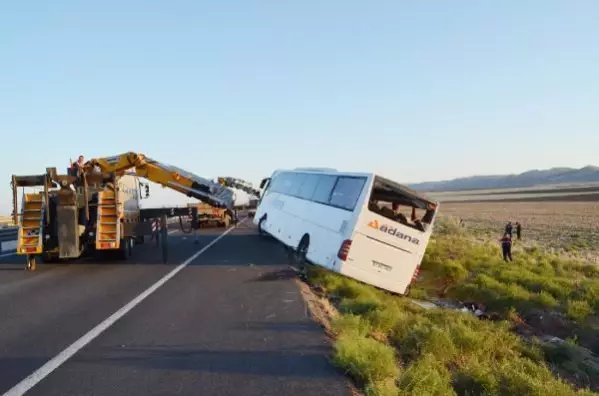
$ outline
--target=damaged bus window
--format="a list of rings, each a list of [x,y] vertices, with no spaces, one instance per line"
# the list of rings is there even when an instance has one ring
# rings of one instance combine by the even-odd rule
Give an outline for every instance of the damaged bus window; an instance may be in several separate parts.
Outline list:
[[[368,210],[391,220],[423,232],[427,231],[433,221],[436,211],[436,204],[430,201],[424,199],[411,190],[392,181],[377,176],[374,181],[373,188],[371,192]]]

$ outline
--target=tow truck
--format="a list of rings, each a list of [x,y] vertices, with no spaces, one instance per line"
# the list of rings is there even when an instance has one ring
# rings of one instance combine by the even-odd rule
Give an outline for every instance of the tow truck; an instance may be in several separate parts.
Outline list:
[[[17,254],[26,256],[27,270],[36,270],[36,260],[39,256],[45,262],[79,258],[83,256],[109,253],[124,259],[132,255],[134,243],[143,243],[146,236],[155,236],[157,243],[162,236],[163,261],[167,261],[167,218],[177,216],[192,216],[191,229],[183,231],[188,233],[199,228],[197,209],[192,207],[156,208],[141,209],[140,200],[149,197],[149,185],[141,183],[139,179],[143,178],[202,201],[215,208],[220,208],[233,218],[235,202],[234,191],[222,184],[196,175],[171,165],[154,160],[140,153],[128,152],[115,156],[92,159],[79,168],[69,168],[66,174],[58,174],[56,168],[47,168],[44,174],[20,176],[12,175],[13,209],[14,221],[18,226]],[[18,188],[32,187],[42,191],[30,193],[23,191],[21,210],[18,210]]]

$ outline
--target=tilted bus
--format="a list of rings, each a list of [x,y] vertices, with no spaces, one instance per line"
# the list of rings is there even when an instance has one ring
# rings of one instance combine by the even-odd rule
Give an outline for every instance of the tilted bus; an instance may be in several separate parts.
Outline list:
[[[262,193],[253,222],[262,234],[268,234],[292,249],[300,263],[308,262],[394,293],[408,294],[410,285],[415,278],[430,238],[439,203],[400,184],[376,174],[339,172],[331,169],[298,169],[292,170],[276,170],[270,177],[263,180],[260,186]]]

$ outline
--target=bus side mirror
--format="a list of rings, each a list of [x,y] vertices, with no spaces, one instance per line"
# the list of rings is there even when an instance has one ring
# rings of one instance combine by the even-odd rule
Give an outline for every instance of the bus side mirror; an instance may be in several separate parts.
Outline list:
[[[260,184],[260,189],[263,189],[266,184],[270,179],[271,178],[266,178],[262,179],[262,180]]]

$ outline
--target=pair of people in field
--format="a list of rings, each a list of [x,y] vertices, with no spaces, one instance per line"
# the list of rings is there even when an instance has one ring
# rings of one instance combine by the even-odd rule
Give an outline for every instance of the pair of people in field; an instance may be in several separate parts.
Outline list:
[[[513,236],[513,231],[514,225],[513,227],[511,220],[506,226],[504,235],[507,234],[512,238]],[[515,226],[517,239],[521,239],[521,235],[522,227],[520,223],[516,222]]]
[[[510,220],[505,228],[504,236],[500,240],[502,251],[504,261],[512,261],[512,251],[511,253],[512,246],[513,226]],[[521,235],[522,227],[520,223],[516,221],[516,236],[519,241],[521,239]]]

